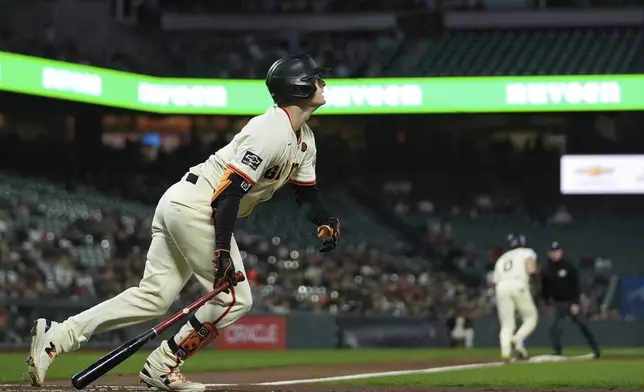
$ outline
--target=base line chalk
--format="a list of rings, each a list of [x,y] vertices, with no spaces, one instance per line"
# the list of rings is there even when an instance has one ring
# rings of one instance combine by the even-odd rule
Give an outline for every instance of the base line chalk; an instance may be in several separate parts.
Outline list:
[[[505,365],[505,362],[489,362],[484,363],[457,365],[430,368],[414,370],[390,371],[384,372],[366,373],[342,376],[294,380],[289,380],[257,383],[249,385],[267,386],[305,384],[354,380],[384,377],[438,373],[483,368],[495,367]],[[540,356],[529,361],[527,363],[544,362],[556,362],[570,360],[586,360],[594,358],[592,354],[567,357],[561,356]],[[239,386],[244,384],[208,384],[207,387]]]
[[[366,373],[342,376],[326,377],[320,378],[267,382],[251,384],[249,385],[265,386],[284,385],[303,384],[342,381],[373,378],[421,374],[428,374],[471,369],[492,367],[504,365],[504,362],[490,362],[488,363],[468,364],[412,370],[393,371],[370,373]],[[208,384],[207,387],[235,386],[241,384]]]

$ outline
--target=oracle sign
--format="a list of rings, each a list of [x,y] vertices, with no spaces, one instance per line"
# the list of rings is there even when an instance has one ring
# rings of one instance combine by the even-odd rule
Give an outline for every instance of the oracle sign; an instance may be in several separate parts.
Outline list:
[[[222,350],[250,349],[257,350],[281,350],[286,349],[286,322],[284,317],[278,316],[248,316],[243,318],[226,328],[220,331],[220,335],[216,341],[216,348]]]

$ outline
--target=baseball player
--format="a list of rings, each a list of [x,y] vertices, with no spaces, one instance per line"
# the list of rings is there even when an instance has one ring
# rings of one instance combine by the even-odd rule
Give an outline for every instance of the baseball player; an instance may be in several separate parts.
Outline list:
[[[519,359],[528,359],[528,353],[524,344],[525,339],[533,332],[537,325],[538,319],[538,313],[531,294],[530,287],[531,278],[537,273],[536,254],[533,249],[527,248],[525,237],[521,235],[508,235],[509,250],[499,257],[495,265],[493,279],[499,320],[501,327],[499,337],[502,359],[507,362],[513,360],[515,356]],[[518,309],[522,322],[521,327],[515,332],[515,313]]]
[[[158,203],[152,222],[152,241],[148,252],[144,275],[139,285],[60,323],[44,319],[35,321],[28,365],[32,386],[42,386],[49,366],[57,356],[74,351],[96,334],[133,325],[164,315],[193,273],[209,291],[227,281],[233,286],[197,311],[179,331],[150,354],[139,375],[143,383],[164,391],[205,391],[205,384],[188,381],[179,370],[184,361],[212,342],[220,330],[235,322],[251,309],[252,300],[249,282],[236,282],[235,273],[245,269],[233,233],[236,219],[250,214],[257,205],[270,199],[275,192],[288,182],[292,183],[296,202],[309,220],[317,226],[317,236],[323,241],[319,251],[328,252],[337,246],[340,236],[340,221],[329,213],[318,192],[316,185],[316,147],[314,135],[306,122],[314,111],[325,104],[323,76],[329,69],[318,67],[311,57],[304,53],[281,58],[271,66],[266,77],[266,85],[276,105],[250,120],[231,142],[202,163],[190,168],[183,178],[168,189]]]

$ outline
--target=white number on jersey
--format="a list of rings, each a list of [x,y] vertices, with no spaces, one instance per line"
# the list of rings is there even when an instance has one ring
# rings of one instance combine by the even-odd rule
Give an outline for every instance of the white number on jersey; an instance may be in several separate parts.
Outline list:
[[[502,281],[509,280],[518,280],[529,281],[529,275],[526,263],[528,259],[532,259],[536,260],[536,254],[532,249],[526,248],[517,248],[507,252],[500,257],[497,262],[494,269],[494,282],[498,284]]]

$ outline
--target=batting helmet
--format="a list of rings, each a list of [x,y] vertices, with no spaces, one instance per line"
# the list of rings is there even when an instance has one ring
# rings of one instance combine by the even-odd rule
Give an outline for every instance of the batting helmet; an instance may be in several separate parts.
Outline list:
[[[511,250],[512,249],[523,247],[527,246],[527,242],[525,236],[521,234],[509,234],[507,237],[508,244]]]
[[[288,56],[275,61],[269,69],[266,76],[266,84],[274,102],[278,104],[290,103],[299,100],[307,100],[313,97],[316,90],[315,78],[324,75],[330,69],[318,67],[314,60],[308,55],[303,53]]]

